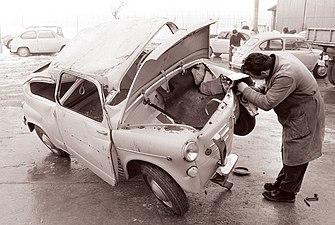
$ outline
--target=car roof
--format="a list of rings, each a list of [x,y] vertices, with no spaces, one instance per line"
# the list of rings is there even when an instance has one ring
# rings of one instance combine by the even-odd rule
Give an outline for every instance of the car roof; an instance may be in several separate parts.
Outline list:
[[[44,28],[40,27],[38,28],[30,28],[24,29],[21,33],[21,34],[29,31],[50,31],[55,32],[50,28],[42,27]]]
[[[94,77],[104,84],[109,78],[118,81],[122,77],[124,72],[130,67],[147,45],[149,41],[162,26],[167,24],[171,24],[172,22],[164,18],[124,18],[110,21],[81,30],[67,45],[67,47],[63,49],[61,53],[57,55],[51,64],[49,70],[54,78],[59,75],[60,70],[70,71]]]
[[[254,36],[256,39],[257,37],[262,39],[279,38],[292,38],[292,37],[296,38],[300,38],[304,39],[303,38],[301,35],[293,34],[276,33],[274,32],[263,32],[265,33],[260,33]]]

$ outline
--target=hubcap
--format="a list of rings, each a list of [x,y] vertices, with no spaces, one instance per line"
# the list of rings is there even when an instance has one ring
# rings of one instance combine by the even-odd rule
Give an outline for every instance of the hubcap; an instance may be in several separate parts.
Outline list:
[[[319,76],[325,76],[327,73],[327,68],[325,66],[321,66],[318,68],[318,72]]]
[[[172,208],[172,202],[170,201],[169,200],[167,196],[163,190],[162,189],[157,182],[151,179],[150,178],[149,183],[151,188],[155,196],[160,200],[167,206],[170,208]]]

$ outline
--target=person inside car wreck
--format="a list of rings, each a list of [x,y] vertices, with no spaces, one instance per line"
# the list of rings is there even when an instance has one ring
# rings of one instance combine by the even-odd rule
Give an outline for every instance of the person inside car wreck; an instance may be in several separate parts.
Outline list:
[[[251,77],[265,80],[265,83],[256,88],[250,87],[245,83],[241,82],[237,85],[238,91],[242,93],[244,98],[260,108],[267,111],[273,109],[277,115],[279,123],[282,125],[282,146],[281,146],[283,166],[274,183],[266,183],[264,186],[265,191],[263,193],[264,198],[271,201],[284,202],[294,202],[296,194],[299,192],[309,162],[320,157],[323,143],[325,128],[325,121],[324,104],[316,81],[310,72],[297,58],[290,54],[286,53],[281,53],[271,54],[270,56],[259,53],[251,53],[244,61],[241,71],[250,75]]]

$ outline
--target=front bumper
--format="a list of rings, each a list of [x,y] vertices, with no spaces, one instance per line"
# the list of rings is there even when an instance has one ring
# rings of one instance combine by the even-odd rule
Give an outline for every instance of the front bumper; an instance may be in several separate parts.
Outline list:
[[[216,171],[216,172],[210,180],[215,183],[219,185],[228,189],[231,189],[233,185],[232,183],[228,181],[229,174],[230,174],[236,164],[238,157],[236,154],[230,154],[226,159],[226,164],[223,166],[219,166]]]

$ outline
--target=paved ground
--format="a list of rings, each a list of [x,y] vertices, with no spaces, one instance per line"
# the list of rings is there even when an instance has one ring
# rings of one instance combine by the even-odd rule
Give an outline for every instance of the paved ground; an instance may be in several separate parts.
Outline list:
[[[44,224],[48,225],[89,224],[193,224],[291,224],[312,225],[317,224],[328,225],[335,224],[335,199],[334,195],[335,177],[334,169],[335,155],[335,87],[329,84],[326,79],[318,81],[321,90],[326,103],[326,134],[323,157],[311,163],[306,174],[302,189],[294,204],[284,203],[274,203],[266,201],[262,198],[263,184],[273,180],[281,167],[280,152],[280,140],[281,130],[274,113],[261,111],[257,118],[257,124],[255,130],[249,135],[245,137],[236,137],[234,141],[234,150],[240,157],[237,166],[246,166],[252,173],[248,176],[240,176],[232,175],[231,180],[234,184],[232,190],[228,191],[214,184],[209,184],[203,192],[198,194],[188,194],[191,206],[189,212],[184,217],[178,217],[170,213],[156,200],[140,178],[121,182],[117,187],[112,187],[103,181],[73,158],[69,160],[52,155],[37,138],[35,134],[31,134],[21,121],[22,113],[20,106],[22,99],[22,86],[25,76],[36,67],[53,56],[37,56],[25,58],[20,58],[5,52],[0,55],[0,176],[0,224],[9,225]],[[315,193],[319,194],[319,201],[311,203],[310,207],[303,202],[304,197],[312,197]],[[223,61],[213,59],[222,65],[226,67],[226,56]]]

